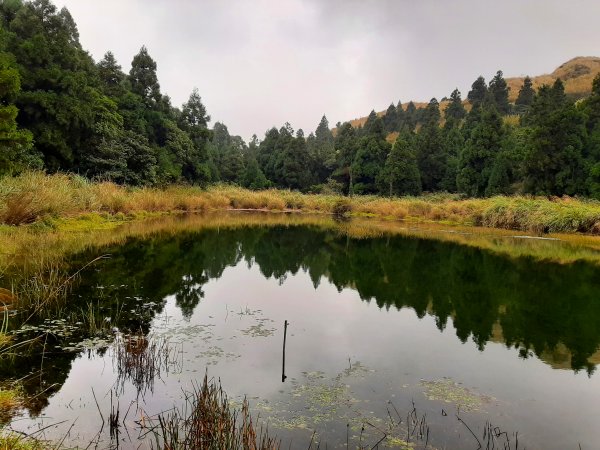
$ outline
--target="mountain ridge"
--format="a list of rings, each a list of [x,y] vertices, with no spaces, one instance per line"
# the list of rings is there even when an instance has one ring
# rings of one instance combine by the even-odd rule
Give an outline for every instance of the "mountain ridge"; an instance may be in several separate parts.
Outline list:
[[[577,56],[565,62],[559,66],[551,73],[534,76],[530,76],[535,90],[545,84],[552,84],[556,79],[560,78],[563,82],[565,86],[565,92],[568,96],[582,98],[588,95],[591,91],[594,77],[600,73],[600,57],[592,56]],[[525,78],[525,76],[517,76],[505,78],[507,84],[509,88],[509,102],[514,103]],[[367,116],[351,119],[349,122],[353,127],[360,127],[366,122]],[[428,101],[412,101],[417,108],[422,108],[428,105]],[[449,102],[443,99],[440,103],[441,110],[443,111]],[[378,117],[385,116],[386,110],[377,112]],[[410,100],[402,104],[405,111]],[[462,102],[468,107],[468,102],[466,99]],[[466,97],[466,93],[463,93],[463,97]]]

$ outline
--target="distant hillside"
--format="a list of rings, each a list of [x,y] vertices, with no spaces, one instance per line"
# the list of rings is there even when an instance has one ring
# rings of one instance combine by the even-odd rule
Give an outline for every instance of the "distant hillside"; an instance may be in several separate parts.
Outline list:
[[[553,73],[532,77],[533,85],[536,90],[543,84],[552,84],[555,80],[559,78],[564,82],[566,95],[577,97],[586,97],[591,91],[593,79],[600,71],[600,57],[576,57],[559,66]],[[509,97],[510,102],[514,102],[523,83],[524,77],[506,78],[507,83],[510,88]]]
[[[565,93],[570,96],[575,97],[585,97],[591,92],[592,82],[595,77],[600,71],[600,57],[576,57],[564,63],[551,73],[537,76],[530,76],[533,82],[533,85],[536,90],[543,84],[552,84],[558,77],[562,80],[565,86]],[[505,79],[510,89],[509,94],[509,101],[514,103],[518,95],[520,89],[523,83],[524,77],[513,77]],[[350,123],[355,127],[361,126],[366,122],[367,116],[351,120]],[[425,107],[429,102],[417,102],[413,100],[413,102],[417,108]],[[440,105],[442,110],[444,110],[448,102],[441,100]],[[468,90],[462,93],[464,99],[467,97]],[[409,101],[407,101],[402,103],[405,110]],[[385,111],[381,111],[377,113],[380,116],[385,115]],[[465,104],[468,110],[469,106],[465,99]],[[474,81],[477,75],[473,76]]]

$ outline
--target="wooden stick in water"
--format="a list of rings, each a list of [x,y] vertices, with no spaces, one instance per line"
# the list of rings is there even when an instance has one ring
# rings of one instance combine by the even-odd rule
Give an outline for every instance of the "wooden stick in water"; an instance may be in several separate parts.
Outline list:
[[[282,373],[282,382],[286,382],[285,381],[287,377],[285,374],[285,357],[286,339],[288,322],[286,319],[284,322],[284,331],[283,348],[283,352]]]

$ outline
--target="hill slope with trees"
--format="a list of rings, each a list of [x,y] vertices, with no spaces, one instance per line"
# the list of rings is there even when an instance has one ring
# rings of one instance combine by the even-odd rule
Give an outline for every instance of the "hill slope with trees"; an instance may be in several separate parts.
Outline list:
[[[276,187],[302,191],[395,196],[442,191],[477,197],[505,194],[600,197],[600,58],[575,58],[544,78],[505,79],[500,70],[488,82],[481,76],[474,81],[464,100],[457,88],[441,101],[433,98],[426,104],[391,104],[384,114],[372,112],[361,122],[336,123],[334,134],[326,115],[317,121],[315,132],[295,131],[289,123],[267,130],[261,140],[256,135],[248,142],[230,133],[226,125],[218,122],[210,127],[210,116],[197,90],[192,91],[187,102],[177,108],[162,90],[157,75],[157,63],[143,45],[127,69],[120,66],[110,50],[97,62],[81,47],[77,27],[67,8],[57,9],[50,0],[6,0],[0,6],[0,176],[11,176],[36,168],[52,173],[73,172],[95,180],[107,180],[131,186],[181,184],[198,185],[225,182],[253,189]]]

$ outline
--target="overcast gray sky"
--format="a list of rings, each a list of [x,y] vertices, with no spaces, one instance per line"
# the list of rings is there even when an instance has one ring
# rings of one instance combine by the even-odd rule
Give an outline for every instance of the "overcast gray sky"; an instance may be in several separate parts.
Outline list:
[[[465,96],[473,80],[482,73],[488,80],[499,68],[508,76],[548,73],[567,60],[577,56],[600,56],[600,0],[201,0],[54,0],[58,7],[67,6],[78,24],[82,46],[98,60],[110,49],[127,73],[133,56],[144,44],[157,62],[161,88],[177,106],[186,101],[193,88],[197,87],[213,121],[223,121],[233,133],[248,139],[254,132],[261,138],[267,129],[289,121],[294,128],[303,128],[307,134],[315,129],[322,114],[326,114],[331,124],[365,115],[372,109],[383,110],[393,101],[427,101],[434,96],[439,99],[458,87]]]

